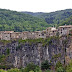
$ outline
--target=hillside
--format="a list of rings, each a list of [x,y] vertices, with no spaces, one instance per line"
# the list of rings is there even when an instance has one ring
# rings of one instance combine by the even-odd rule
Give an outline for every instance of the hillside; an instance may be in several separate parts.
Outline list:
[[[72,15],[72,9],[65,9],[67,10],[63,10],[49,13],[37,13],[25,12],[23,13],[29,14],[36,17],[40,18],[45,19],[45,21],[49,24],[60,24],[64,22],[64,20]]]
[[[68,24],[72,25],[72,14],[69,18],[65,18],[67,19],[61,24],[59,25],[65,25],[63,24],[70,25]]]
[[[30,15],[19,12],[13,11],[2,9],[0,9],[0,31],[7,30],[21,31],[19,32],[24,31],[34,31],[46,29],[47,26],[48,28],[48,24],[42,19],[37,18]]]
[[[71,17],[72,13],[72,9],[68,9],[54,12],[49,13],[37,12],[39,13],[25,12],[18,12],[4,9],[0,9],[0,31],[3,31],[8,30],[9,31],[10,30],[22,32],[23,31],[37,31],[46,29],[47,27],[55,25],[56,26],[67,24],[71,24],[70,23],[68,23],[72,21],[68,21],[72,16]]]

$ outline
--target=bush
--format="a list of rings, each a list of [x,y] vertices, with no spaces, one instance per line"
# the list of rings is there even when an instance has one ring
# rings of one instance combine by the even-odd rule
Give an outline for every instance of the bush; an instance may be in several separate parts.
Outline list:
[[[46,69],[46,70],[50,68],[50,65],[47,59],[46,61],[42,62],[41,67],[42,70]]]
[[[39,66],[36,65],[32,63],[28,64],[24,69],[23,72],[27,72],[32,71],[37,72],[41,72]]]
[[[52,71],[48,69],[49,70],[44,71],[47,72],[52,72]]]
[[[59,67],[59,69],[58,67],[56,72],[64,72],[64,68],[63,67]]]
[[[66,68],[66,72],[72,72],[72,59],[69,64],[68,64]]]
[[[0,69],[0,72],[8,72],[2,69]]]
[[[6,72],[22,72],[18,69],[16,68],[14,69],[10,69]]]
[[[28,71],[31,72],[35,72],[33,71]]]
[[[59,60],[56,64],[56,69],[60,67],[63,67],[61,62]]]
[[[56,65],[56,72],[65,72],[65,69],[60,61],[58,61]]]

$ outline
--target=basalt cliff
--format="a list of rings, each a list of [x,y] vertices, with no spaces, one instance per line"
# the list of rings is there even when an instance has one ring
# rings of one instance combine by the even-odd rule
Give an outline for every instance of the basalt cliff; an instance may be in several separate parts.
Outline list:
[[[70,36],[63,36],[61,37],[50,37],[46,39],[35,39],[19,40],[8,41],[2,40],[0,42],[0,58],[1,58],[0,62],[0,66],[6,66],[10,68],[13,67],[22,68],[20,67],[25,67],[27,64],[32,63],[36,64],[37,65],[41,66],[41,63],[46,60],[48,60],[50,64],[55,65],[57,65],[55,64],[59,61],[63,64],[68,64],[69,62],[72,58],[72,37]]]

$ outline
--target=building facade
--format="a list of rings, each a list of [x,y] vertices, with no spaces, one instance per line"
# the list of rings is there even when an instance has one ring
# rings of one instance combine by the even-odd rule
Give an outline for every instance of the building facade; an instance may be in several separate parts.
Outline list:
[[[70,30],[72,30],[72,25],[65,25],[63,26],[59,26],[58,29],[59,36],[66,35],[68,35]]]
[[[40,31],[31,32],[27,31],[21,32],[7,31],[0,31],[0,40],[7,40],[20,39],[24,40],[27,39],[34,39],[43,38],[47,38],[52,36],[56,36],[58,34],[60,36],[64,35],[68,35],[72,29],[72,25],[66,25],[62,26],[59,26],[57,30],[55,27],[48,27],[46,30]]]
[[[58,30],[54,27],[48,27],[46,30],[46,37],[55,36],[56,36]]]

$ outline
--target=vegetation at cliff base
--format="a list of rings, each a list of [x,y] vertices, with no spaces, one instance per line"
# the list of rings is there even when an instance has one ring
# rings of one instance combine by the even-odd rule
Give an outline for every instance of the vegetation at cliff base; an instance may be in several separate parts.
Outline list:
[[[54,72],[52,71],[58,72],[72,72],[72,60],[68,65],[64,66],[60,61],[57,62],[55,66],[52,67],[56,67],[52,70],[51,67],[53,66],[49,65],[50,64],[46,61],[45,61],[41,64],[43,69],[40,69],[40,67],[32,63],[28,64],[25,68],[21,68],[21,69],[16,68],[6,69],[8,70],[4,69],[6,70],[0,69],[0,72]]]

